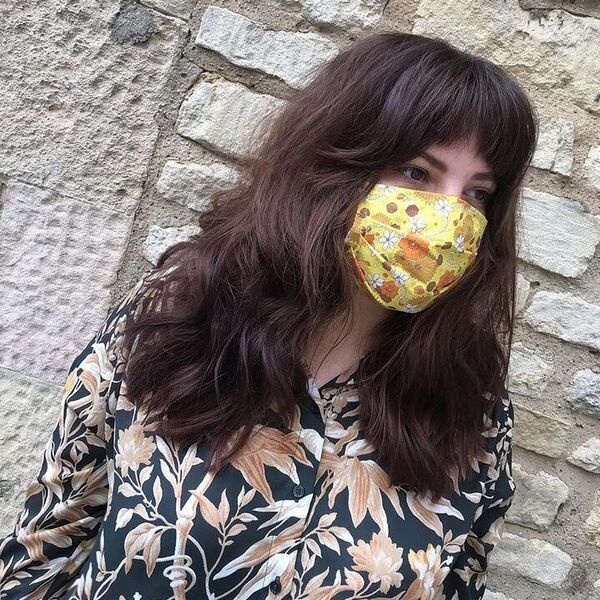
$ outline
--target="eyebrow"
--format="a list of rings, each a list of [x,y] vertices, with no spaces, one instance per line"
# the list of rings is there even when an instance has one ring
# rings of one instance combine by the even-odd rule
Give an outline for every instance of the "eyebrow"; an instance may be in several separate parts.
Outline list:
[[[435,167],[443,173],[446,173],[448,169],[446,164],[441,161],[435,157],[425,151],[421,151],[421,155],[427,160]],[[472,178],[482,181],[489,181],[495,184],[495,178],[492,171],[486,171],[484,172],[480,172],[473,174]]]

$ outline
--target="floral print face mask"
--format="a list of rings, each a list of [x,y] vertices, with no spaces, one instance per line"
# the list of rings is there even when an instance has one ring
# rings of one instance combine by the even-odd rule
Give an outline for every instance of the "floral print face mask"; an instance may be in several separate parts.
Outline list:
[[[344,241],[350,254],[358,284],[363,285],[373,298],[385,308],[413,313],[423,310],[439,295],[449,289],[464,273],[476,256],[488,219],[478,210],[457,196],[377,183],[359,205],[354,222]]]

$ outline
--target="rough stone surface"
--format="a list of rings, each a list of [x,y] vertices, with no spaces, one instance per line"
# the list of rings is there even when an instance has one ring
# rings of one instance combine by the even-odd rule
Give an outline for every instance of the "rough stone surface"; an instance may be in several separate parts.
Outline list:
[[[208,148],[236,158],[242,156],[252,144],[253,135],[263,122],[267,121],[279,109],[285,105],[285,101],[266,94],[257,94],[240,84],[228,82],[211,83],[202,81],[193,88],[190,95],[181,105],[175,128],[179,134],[202,144]]]
[[[196,0],[143,0],[142,4],[159,11],[179,18],[185,20],[189,18],[196,3]]]
[[[561,505],[565,503],[569,495],[569,487],[561,480],[543,471],[539,471],[535,473],[528,473],[517,463],[513,463],[512,473],[518,490],[506,518],[507,522],[513,523],[539,531],[546,531],[554,521]]]
[[[572,121],[563,119],[549,117],[545,116],[544,118],[540,118],[539,127],[538,142],[531,166],[568,176],[572,175],[574,132],[574,125]]]
[[[483,600],[511,600],[513,599],[508,597],[503,594],[504,593],[490,591],[488,587],[486,589],[483,596]]]
[[[515,424],[513,438],[515,444],[526,449],[549,457],[558,458],[564,455],[569,444],[569,438],[571,426],[568,422],[556,419],[530,409],[520,403],[513,400],[515,412]]]
[[[320,24],[330,24],[345,28],[352,27],[366,27],[374,25],[381,20],[387,0],[328,0],[324,2],[320,0],[278,0],[281,5],[292,10],[298,10],[309,21]]]
[[[546,291],[539,291],[534,295],[531,303],[522,318],[525,322],[540,332],[549,334],[567,341],[585,345],[600,351],[600,306],[585,301],[571,294]]]
[[[516,280],[516,287],[515,310],[515,314],[518,315],[523,309],[526,305],[530,290],[530,283],[521,273],[517,273]]]
[[[555,273],[568,277],[579,277],[586,271],[600,240],[600,219],[586,211],[578,201],[524,188],[520,211],[518,252],[521,259]],[[550,220],[547,215],[553,215]]]
[[[498,571],[514,577],[514,573],[532,581],[555,588],[560,587],[566,580],[574,564],[571,556],[556,546],[543,540],[534,538],[529,539],[506,531],[490,556],[489,569],[491,574]]]
[[[584,163],[584,175],[596,189],[600,190],[600,146],[595,146],[590,149]]]
[[[531,12],[520,7],[518,0],[488,0],[484,2],[467,2],[463,0],[447,0],[441,4],[438,0],[422,0],[417,8],[412,32],[439,36],[451,40],[460,47],[477,53],[508,68],[512,72],[530,84],[545,88],[583,108],[596,114],[600,113],[600,102],[597,83],[600,78],[600,46],[597,41],[600,34],[600,19],[576,15],[562,10]]]
[[[563,9],[573,13],[600,18],[600,6],[596,0],[519,0],[520,5],[524,8],[533,9]]]
[[[45,444],[58,417],[59,403],[62,392],[62,386],[21,375],[0,367],[0,407],[3,416],[0,422],[0,506],[0,539],[12,528],[21,505],[22,496],[28,482],[35,474],[40,464]]]
[[[58,191],[64,195],[132,212],[141,196],[147,167],[158,132],[155,116],[162,90],[186,34],[180,22],[156,13],[152,15],[158,32],[150,35],[143,44],[120,43],[108,34],[122,2],[114,0],[98,3],[87,0],[78,3],[77,10],[38,0],[19,4],[19,9],[2,11],[2,27],[11,34],[2,36],[3,47],[0,59],[0,124],[0,173]]]
[[[130,229],[130,218],[106,208],[66,198],[54,192],[23,183],[8,181],[0,221],[0,315],[0,366],[60,383],[70,363],[99,327],[109,307],[111,287],[114,283]]]
[[[600,438],[590,438],[580,446],[574,450],[571,456],[567,458],[568,462],[593,473],[600,474]]]
[[[507,388],[511,391],[524,395],[538,395],[546,389],[548,375],[552,372],[553,366],[544,360],[533,350],[525,346],[519,342],[515,342],[512,346],[508,377],[508,383]]]
[[[154,265],[162,253],[170,246],[181,241],[185,241],[191,236],[202,231],[200,227],[192,225],[188,225],[180,227],[169,227],[165,228],[155,225],[151,225],[148,235],[144,243],[144,257]]]
[[[594,498],[594,504],[590,513],[585,522],[584,529],[587,536],[591,543],[600,547],[600,490],[596,490]]]
[[[575,373],[569,385],[567,400],[574,409],[585,414],[598,418],[600,418],[600,373],[595,372],[590,369],[583,369]]]
[[[214,50],[236,65],[258,70],[280,78],[292,87],[304,87],[317,72],[319,66],[334,57],[339,51],[336,45],[326,37],[311,32],[307,33],[268,30],[261,25],[242,15],[226,9],[210,5],[204,12],[195,43],[203,47]]]
[[[231,185],[237,177],[237,170],[217,160],[209,164],[189,163],[181,163],[174,160],[168,160],[164,166],[157,184],[157,189],[162,196],[168,200],[197,211],[207,208],[211,194],[222,187]]]

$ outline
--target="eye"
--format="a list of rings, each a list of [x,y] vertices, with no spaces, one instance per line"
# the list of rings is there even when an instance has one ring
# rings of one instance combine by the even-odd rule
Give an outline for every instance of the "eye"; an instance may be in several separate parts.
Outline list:
[[[479,196],[475,195],[474,199],[477,201],[484,202],[484,203],[488,201],[492,195],[492,194],[489,190],[483,189],[475,189],[474,192],[480,194]]]
[[[410,175],[406,175],[407,178],[418,181],[424,181],[426,178],[426,172],[422,169],[415,167],[411,165],[405,165],[399,168],[400,173],[404,175],[407,172],[415,172],[421,175],[420,177],[411,177]]]

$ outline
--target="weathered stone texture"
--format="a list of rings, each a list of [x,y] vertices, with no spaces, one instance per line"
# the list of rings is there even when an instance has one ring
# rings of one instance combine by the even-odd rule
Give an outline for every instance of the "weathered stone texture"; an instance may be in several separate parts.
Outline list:
[[[196,211],[201,211],[207,207],[212,193],[221,188],[230,186],[236,179],[238,170],[218,161],[214,161],[209,164],[189,163],[181,163],[174,160],[168,160],[164,166],[157,184],[157,190],[166,199]]]
[[[513,503],[507,513],[507,522],[521,525],[539,531],[546,531],[554,521],[561,505],[565,503],[569,495],[569,488],[563,481],[543,471],[528,473],[518,463],[513,462],[512,474],[514,478],[517,491],[514,496]]]
[[[530,409],[519,402],[513,401],[515,412],[515,422],[513,438],[515,444],[521,447],[546,456],[558,458],[564,455],[569,444],[570,424],[565,421],[559,420]]]
[[[23,183],[10,181],[5,192],[0,222],[0,312],[4,316],[0,323],[0,366],[52,381],[61,382],[71,361],[92,336],[108,310],[110,291],[114,283],[130,229],[131,218],[109,209],[64,197],[54,192]]]
[[[594,146],[589,150],[584,163],[584,175],[596,189],[600,190],[600,146]]]
[[[330,24],[345,28],[350,27],[366,27],[374,25],[381,20],[387,0],[278,0],[283,7],[299,11],[308,20],[314,23]]]
[[[262,124],[267,124],[276,111],[285,105],[285,101],[266,94],[257,94],[240,84],[229,82],[212,83],[201,81],[181,105],[176,125],[176,129],[178,133],[212,149],[233,157],[238,157],[244,154],[252,144],[253,136]]]
[[[210,5],[204,12],[199,30],[195,42],[200,46],[214,50],[236,65],[258,70],[280,78],[292,87],[304,87],[310,78],[316,74],[319,66],[324,62],[334,57],[338,52],[337,46],[327,38],[319,34],[269,30],[242,15],[226,9]]]
[[[597,216],[591,214],[577,201],[525,188],[520,206],[518,252],[521,259],[555,273],[568,277],[579,277],[586,271],[600,241],[600,221]]]
[[[547,378],[553,370],[552,365],[545,361],[538,355],[539,353],[525,346],[519,342],[515,342],[512,347],[510,365],[509,363],[508,383],[507,388],[511,391],[524,395],[540,395],[546,387],[547,383]]]
[[[0,519],[0,538],[12,528],[21,506],[24,489],[41,464],[44,446],[59,415],[59,403],[63,386],[24,376],[0,367],[0,406],[3,410],[0,422]]]
[[[580,446],[574,450],[570,457],[567,458],[568,462],[593,473],[600,474],[600,438],[590,438]]]
[[[534,296],[528,308],[523,315],[523,320],[538,331],[552,335],[567,341],[576,343],[600,350],[600,306],[588,302],[571,294],[546,291],[539,291]]]
[[[532,581],[555,588],[560,587],[566,580],[573,566],[573,561],[571,556],[556,546],[543,540],[534,538],[528,539],[510,532],[505,531],[501,540],[491,554],[489,565],[491,574],[497,571],[512,575],[518,574]]]
[[[144,256],[150,263],[155,264],[160,256],[167,248],[176,243],[187,240],[190,236],[202,232],[201,228],[193,225],[187,225],[180,227],[170,227],[164,228],[157,225],[150,225],[149,234],[144,243]]]
[[[529,11],[522,8],[517,0],[488,0],[484,2],[467,2],[463,0],[422,0],[417,8],[412,32],[440,36],[450,40],[458,46],[482,55],[504,66],[528,83],[551,90],[590,112],[600,115],[600,100],[598,96],[598,81],[600,77],[600,19],[576,15],[563,10]]]
[[[572,121],[547,116],[540,119],[538,137],[538,142],[532,162],[532,166],[567,176],[571,176],[573,163],[574,126]]]
[[[166,82],[185,34],[180,22],[154,12],[151,16],[158,30],[142,45],[118,42],[110,35],[112,22],[122,3],[115,0],[99,3],[88,0],[78,3],[77,9],[62,7],[55,3],[37,0],[19,4],[19,9],[2,11],[3,29],[11,34],[2,36],[3,47],[0,60],[0,124],[0,173],[58,191],[65,195],[124,210],[133,210],[141,195],[147,167],[158,131],[154,116],[157,111],[161,89]]]
[[[569,384],[567,400],[575,410],[600,419],[600,373],[595,372],[590,369],[583,369],[575,373]]]

